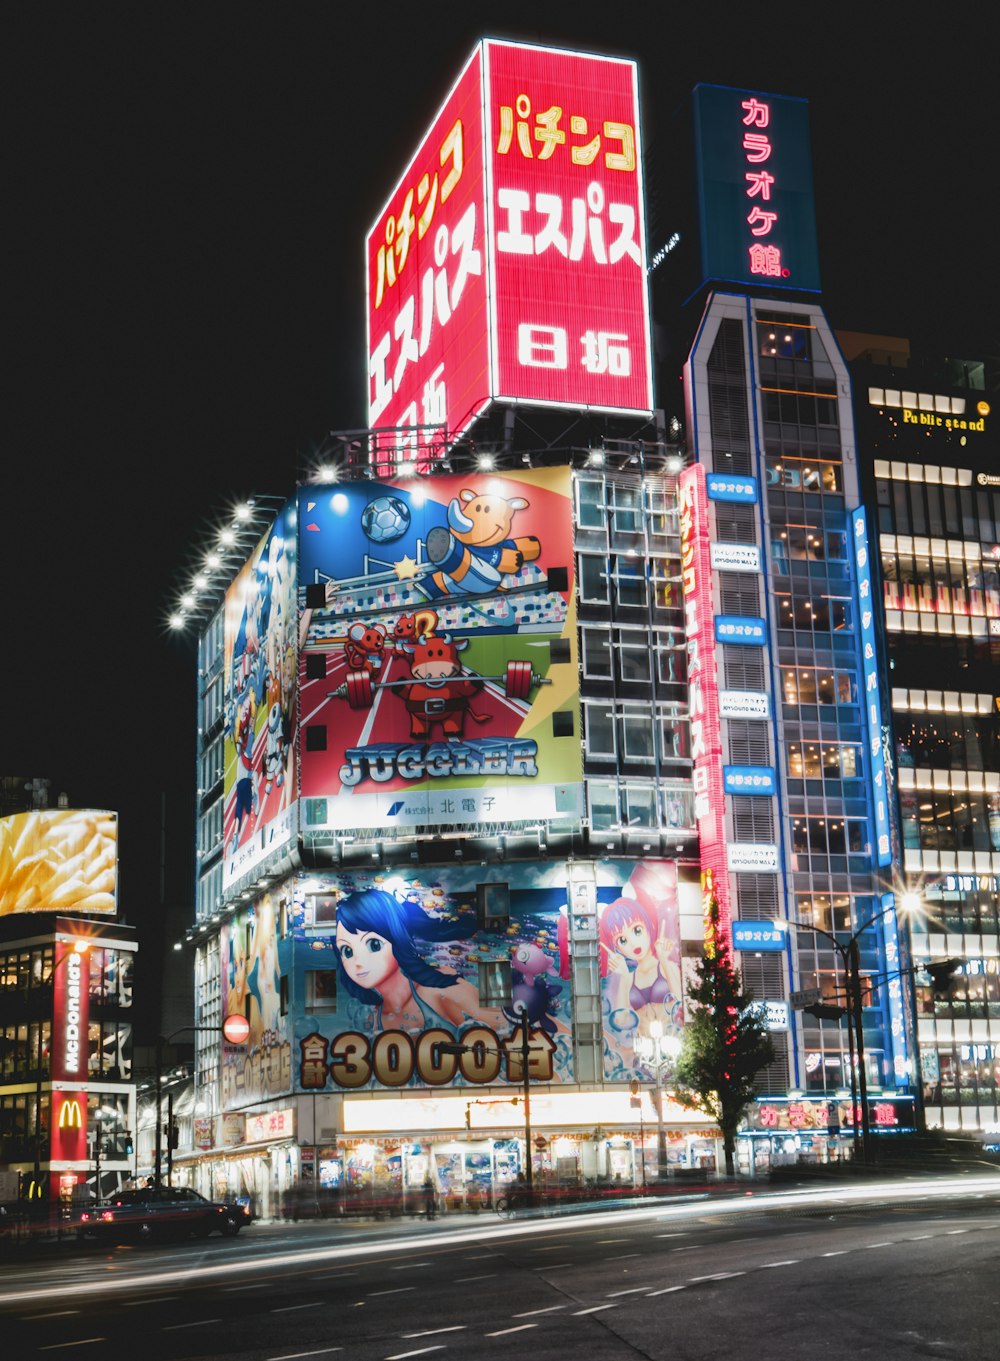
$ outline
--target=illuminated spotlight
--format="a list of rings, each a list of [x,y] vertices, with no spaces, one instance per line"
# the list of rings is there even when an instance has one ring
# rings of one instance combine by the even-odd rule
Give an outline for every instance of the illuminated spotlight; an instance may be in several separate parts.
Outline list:
[[[245,522],[251,518],[253,511],[253,504],[248,502],[238,505],[235,511],[235,516],[238,521]]]
[[[206,567],[213,569],[218,567],[221,563],[221,557],[217,552],[213,551],[206,555],[205,563]]]
[[[593,467],[604,467],[605,457],[603,450],[592,449],[588,456],[588,464]]]
[[[192,592],[182,597],[180,603],[184,609],[192,609],[196,604],[196,595]]]
[[[477,467],[479,471],[491,471],[496,467],[494,455],[487,453],[478,454],[477,461]]]
[[[184,628],[186,620],[185,615],[181,612],[177,612],[170,616],[168,621],[170,629],[179,630]]]
[[[202,573],[198,573],[192,580],[192,588],[197,590],[204,589],[208,584],[208,578]]]
[[[665,464],[665,469],[668,473],[675,474],[682,471],[684,464],[683,459],[678,455],[674,454],[667,457]]]
[[[220,544],[224,547],[231,547],[236,541],[236,536],[235,531],[231,528],[227,528],[220,531],[219,540]]]
[[[323,482],[336,482],[340,476],[338,470],[334,465],[326,464],[321,464],[316,470],[315,477]]]
[[[407,460],[399,463],[397,467],[398,475],[402,477],[413,477],[416,473],[416,464],[411,460]]]

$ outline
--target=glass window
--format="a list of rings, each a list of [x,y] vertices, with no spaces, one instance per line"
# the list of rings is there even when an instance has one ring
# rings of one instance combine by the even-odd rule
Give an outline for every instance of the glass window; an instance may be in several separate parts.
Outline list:
[[[310,1011],[335,1011],[337,1006],[337,969],[327,969],[325,970],[306,970],[305,977],[306,1009]]]
[[[593,603],[607,603],[609,596],[609,585],[607,577],[607,561],[605,557],[586,554],[579,554],[579,587],[581,601]]]
[[[509,960],[485,960],[478,963],[478,982],[479,1002],[481,1007],[509,1007],[512,1002],[512,972]]]
[[[616,751],[613,712],[611,705],[588,702],[584,707],[586,726],[586,743],[587,753],[592,756],[615,757]]]
[[[588,678],[609,679],[611,675],[611,659],[610,636],[608,630],[584,628],[582,632],[584,676]]]
[[[603,528],[605,524],[604,493],[603,479],[589,479],[577,476],[576,483],[577,509],[578,524],[585,528]]]

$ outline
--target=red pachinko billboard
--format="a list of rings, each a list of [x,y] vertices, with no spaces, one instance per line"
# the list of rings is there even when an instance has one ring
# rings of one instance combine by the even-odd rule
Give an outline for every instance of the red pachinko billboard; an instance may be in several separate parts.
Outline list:
[[[367,238],[369,425],[402,428],[399,445],[417,448],[433,440],[416,427],[438,426],[448,440],[458,437],[492,400],[640,414],[653,408],[645,232],[636,64],[632,61],[487,40],[478,46]]]
[[[680,477],[680,515],[682,580],[688,660],[689,705],[695,805],[703,879],[712,885],[719,908],[719,930],[729,940],[731,915],[725,836],[725,811],[717,669],[705,466],[696,463],[684,469]]]

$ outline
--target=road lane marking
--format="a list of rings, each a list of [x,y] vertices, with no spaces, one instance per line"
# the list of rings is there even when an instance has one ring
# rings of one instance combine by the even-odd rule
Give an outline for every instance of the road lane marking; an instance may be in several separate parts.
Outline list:
[[[404,1293],[408,1291],[412,1291],[416,1289],[416,1287],[401,1287],[398,1288],[373,1292],[368,1292],[373,1296],[379,1296],[397,1293]]]
[[[50,1344],[40,1347],[39,1350],[45,1350],[62,1349],[107,1341],[105,1337],[94,1337],[96,1338],[79,1339],[69,1342],[58,1344]]]
[[[892,1241],[888,1240],[884,1240],[884,1241],[872,1243],[863,1246],[867,1249],[880,1248],[893,1245]]]
[[[400,1335],[403,1339],[412,1339],[457,1331],[465,1330],[467,1325],[453,1325],[451,1326]]]
[[[667,1293],[672,1293],[683,1290],[687,1287],[682,1284],[669,1287],[650,1292],[647,1297],[653,1297]]]
[[[434,1264],[430,1261],[420,1261],[420,1262],[395,1265],[391,1269],[398,1271],[417,1268]]]
[[[620,1254],[604,1258],[606,1262],[628,1259],[636,1257],[640,1255],[637,1251],[632,1253],[624,1254]]]
[[[947,1231],[947,1236],[952,1236],[957,1235],[964,1234],[969,1231],[965,1229],[955,1229]]]
[[[612,1308],[617,1306],[609,1303],[589,1307],[581,1310],[574,1311],[574,1316],[580,1316],[602,1311]]]
[[[78,1314],[80,1310],[63,1310],[61,1311],[53,1311],[41,1314],[29,1316],[24,1316],[24,1321],[33,1321],[45,1319],[69,1316]]]
[[[699,1282],[723,1280],[745,1275],[746,1271],[738,1271],[736,1272],[722,1272],[690,1278],[691,1283],[695,1283]]]
[[[174,1296],[157,1296],[137,1300],[123,1301],[121,1307],[138,1307],[147,1305],[175,1301],[180,1297]],[[259,1289],[259,1282],[257,1287]]]
[[[840,1255],[846,1255],[847,1250],[834,1250],[822,1254],[823,1257],[828,1258]]]
[[[163,1330],[168,1331],[194,1327],[204,1326],[221,1322],[219,1318],[212,1318],[210,1319],[200,1320],[165,1326]]]
[[[300,1304],[292,1306],[286,1306],[274,1308],[269,1312],[275,1313],[288,1312],[316,1307],[321,1307],[327,1302],[323,1301],[319,1301]]]
[[[416,1356],[437,1350],[445,1349],[443,1344],[436,1345],[414,1350],[404,1353],[399,1353],[386,1358],[385,1361],[405,1361],[405,1358]]]
[[[494,1337],[501,1336],[533,1328],[538,1325],[530,1323],[485,1334],[486,1337]]]
[[[644,1287],[635,1287],[608,1293],[608,1298],[613,1298],[634,1293],[639,1293],[647,1289]]]
[[[531,1310],[516,1314],[511,1317],[520,1318],[529,1317],[533,1316],[561,1310],[568,1306],[562,1304],[555,1305]]]
[[[910,1236],[909,1241],[919,1241],[931,1239],[935,1235],[928,1233],[924,1234]]]
[[[611,1238],[613,1239],[600,1240],[596,1240],[596,1245],[606,1245],[623,1243],[629,1241],[628,1238]]]
[[[763,1264],[756,1269],[768,1269],[797,1264],[800,1259],[786,1259],[784,1260]]]
[[[482,1280],[495,1278],[498,1273],[487,1273],[456,1279],[455,1283],[468,1283]]]
[[[540,1266],[534,1269],[540,1271],[549,1271],[557,1269],[562,1269],[571,1267],[574,1263],[562,1263],[560,1264],[548,1264],[544,1266]]]
[[[687,1231],[675,1231],[677,1232],[659,1233],[654,1235],[659,1238],[674,1238],[682,1236],[687,1236]]]
[[[333,1353],[343,1349],[339,1346],[332,1347],[284,1355],[276,1357],[268,1358],[268,1361],[299,1361],[299,1358],[303,1358]]]

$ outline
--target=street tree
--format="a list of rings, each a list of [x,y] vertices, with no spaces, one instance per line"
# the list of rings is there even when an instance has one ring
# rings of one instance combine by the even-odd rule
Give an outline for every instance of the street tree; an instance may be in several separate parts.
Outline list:
[[[710,902],[709,923],[703,957],[697,968],[697,981],[688,988],[688,996],[693,1005],[693,1019],[684,1026],[681,1051],[677,1059],[675,1088],[678,1099],[697,1106],[715,1118],[723,1135],[726,1175],[734,1176],[736,1133],[757,1092],[756,1078],[775,1058],[774,1046],[765,1025],[763,1009],[755,1004],[752,991],[744,987],[740,973],[734,968],[728,941],[719,934],[719,907],[714,895]]]

